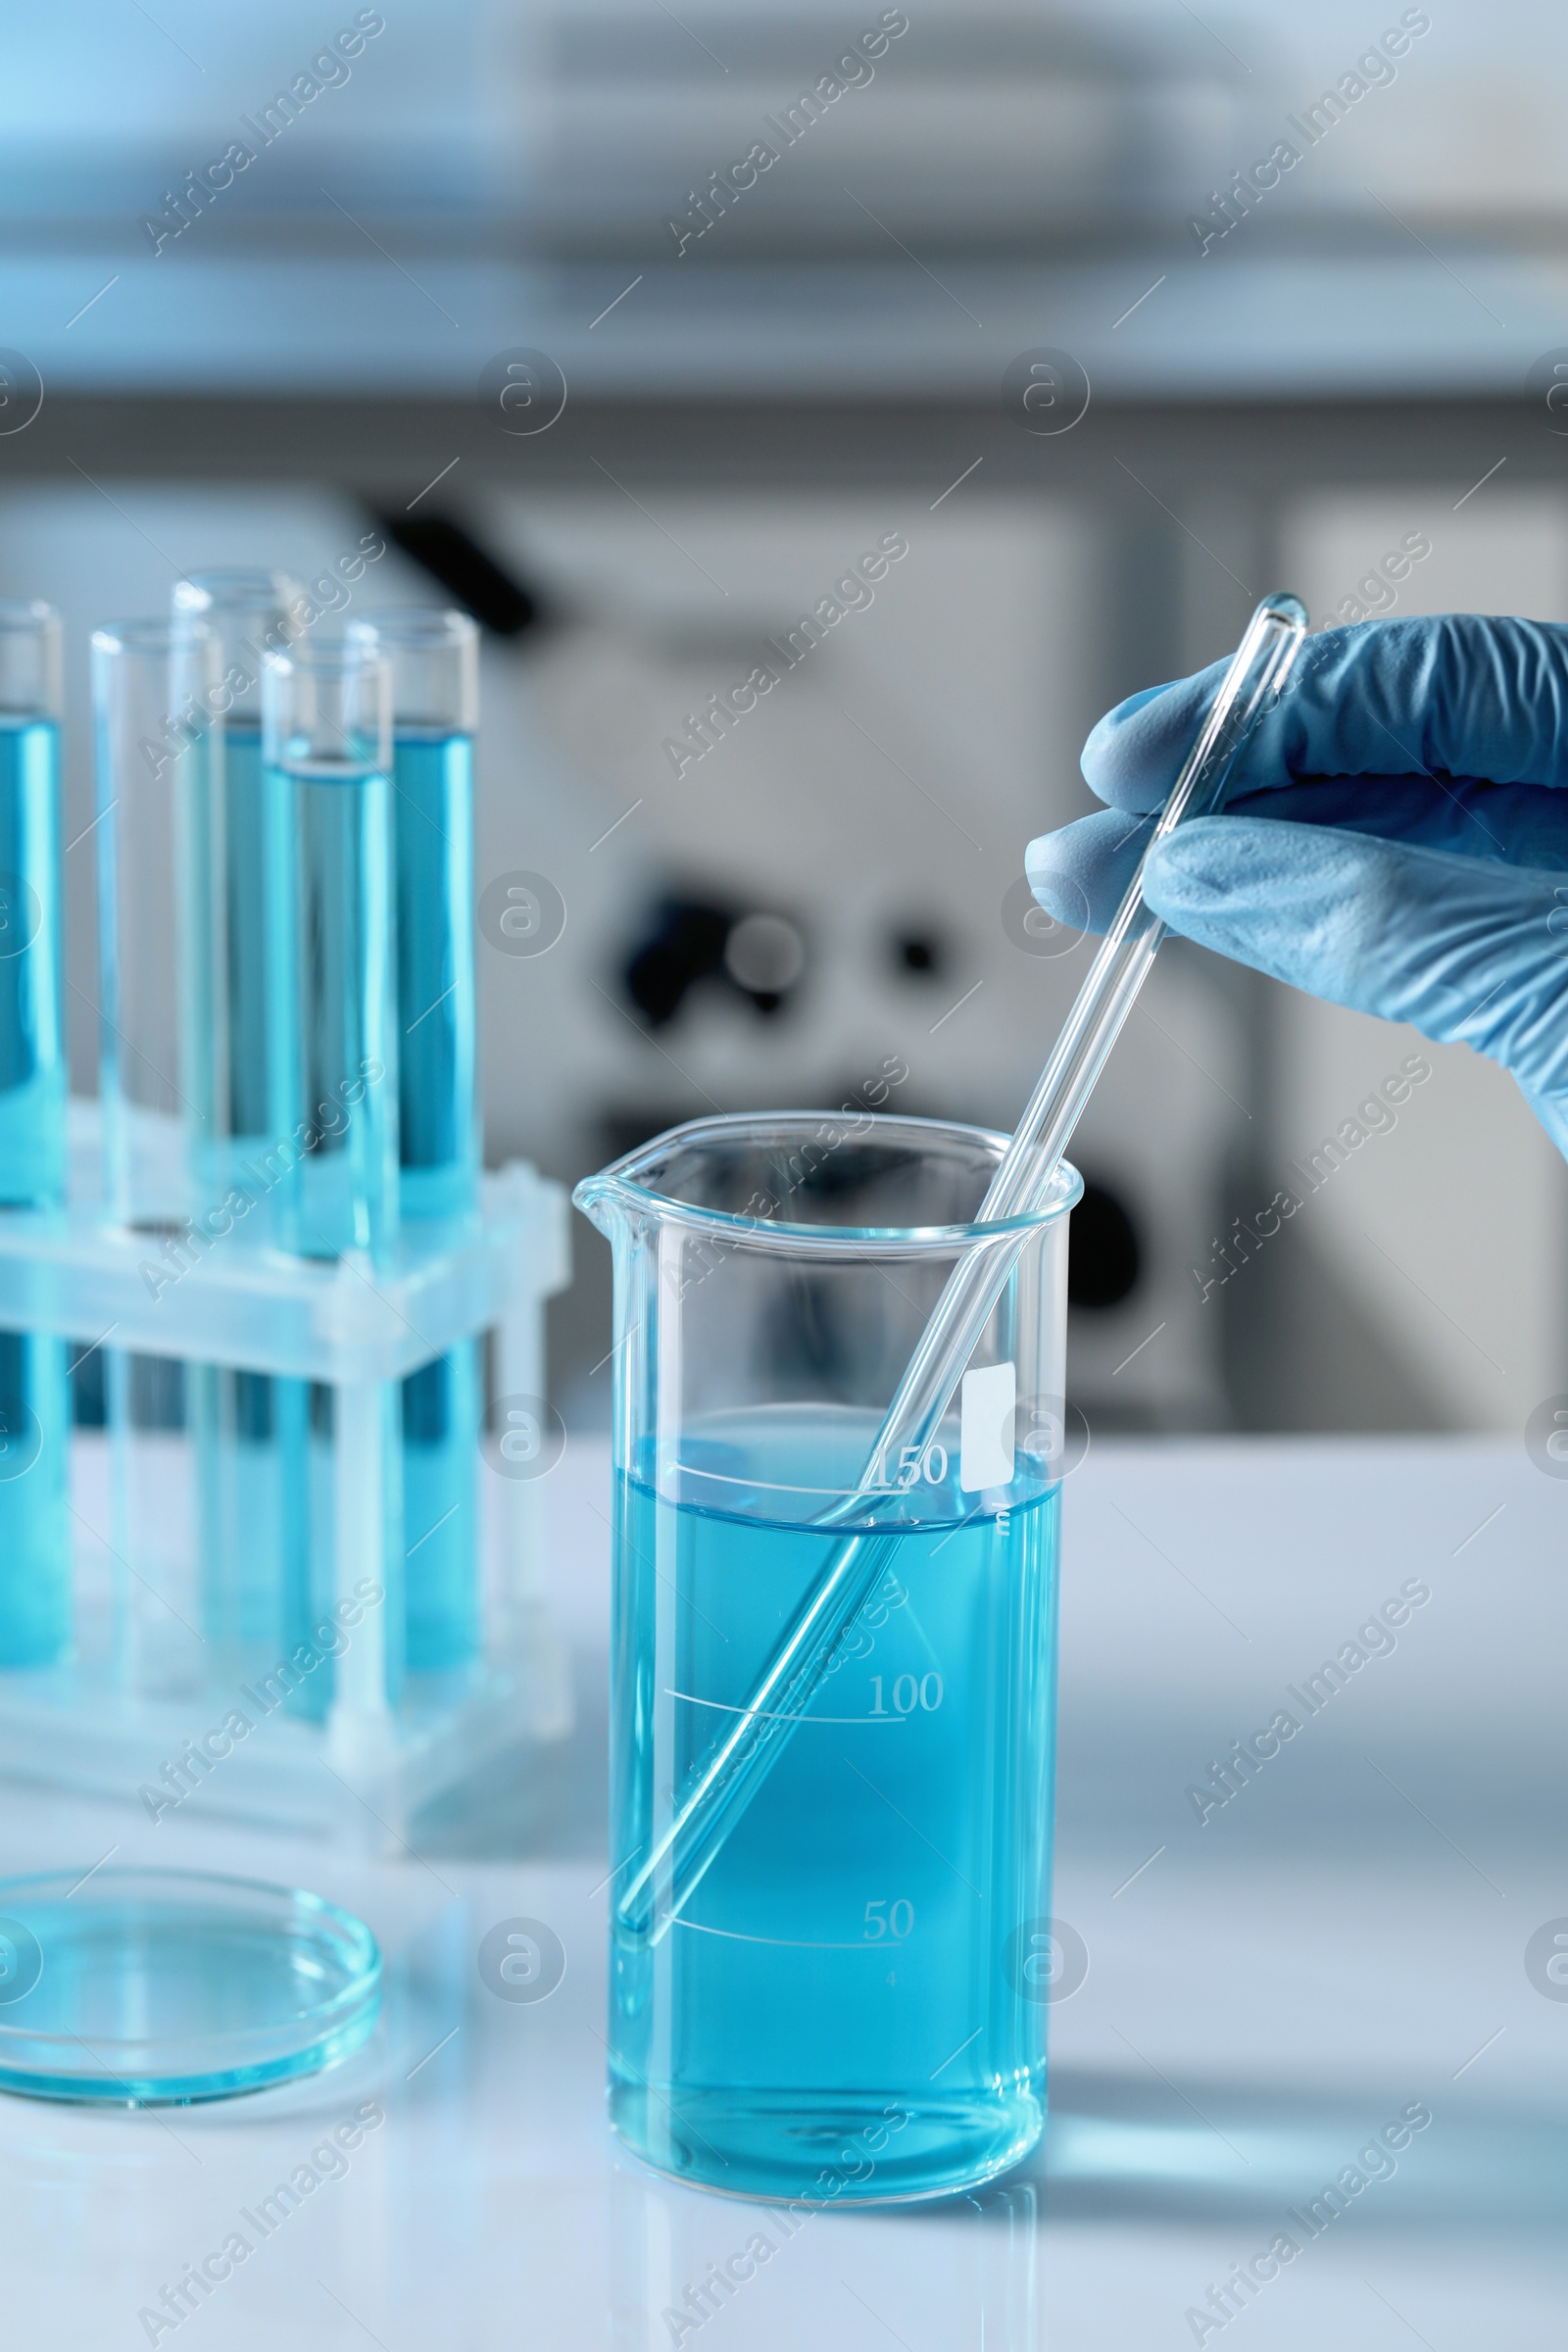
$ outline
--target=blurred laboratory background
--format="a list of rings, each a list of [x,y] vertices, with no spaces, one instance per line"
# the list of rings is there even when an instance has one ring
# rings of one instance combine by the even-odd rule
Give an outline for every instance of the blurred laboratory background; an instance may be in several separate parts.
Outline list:
[[[478,874],[486,1152],[571,1181],[674,1120],[763,1105],[879,1106],[1011,1126],[1091,951],[1031,909],[1023,844],[1089,807],[1077,753],[1104,707],[1226,652],[1260,592],[1292,587],[1322,621],[1465,608],[1568,621],[1568,21],[1541,0],[1189,8],[1176,0],[1075,7],[919,0],[903,7],[524,0],[279,0],[263,12],[199,0],[84,0],[12,21],[0,103],[0,596],[49,598],[67,623],[72,1046],[79,1091],[96,1082],[88,630],[107,616],[163,610],[179,574],[223,563],[276,565],[307,581],[322,625],[392,603],[458,603],[484,630]],[[1519,1430],[1542,1396],[1568,1386],[1568,1174],[1500,1071],[1178,948],[1162,957],[1079,1135],[1087,1197],[1074,1221],[1070,1390],[1092,1430]],[[551,1392],[575,1427],[609,1418],[609,1256],[578,1220],[575,1285],[552,1305]],[[1391,1120],[1356,1111],[1413,1054],[1429,1067]]]

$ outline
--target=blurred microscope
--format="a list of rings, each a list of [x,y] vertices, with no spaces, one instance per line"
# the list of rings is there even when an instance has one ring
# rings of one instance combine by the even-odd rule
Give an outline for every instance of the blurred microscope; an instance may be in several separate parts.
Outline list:
[[[479,795],[480,1004],[488,1158],[522,1152],[568,1180],[669,1123],[722,1109],[854,1104],[1010,1127],[1091,950],[1035,909],[1022,877],[1024,842],[1087,805],[1076,753],[1092,718],[1094,539],[1085,522],[1046,509],[1023,517],[984,503],[916,519],[908,500],[702,499],[671,518],[695,564],[614,501],[490,495],[407,552],[393,541],[359,584],[355,609],[465,591],[483,618],[486,728]],[[1222,982],[1178,953],[1163,957],[1079,1139],[1090,1193],[1074,1220],[1072,1368],[1077,1400],[1095,1426],[1212,1427],[1224,1417],[1217,1332],[1188,1269],[1208,1255],[1239,1125],[1243,1038]],[[0,590],[20,580],[58,603],[73,646],[102,610],[153,608],[169,589],[163,547],[190,568],[240,543],[312,581],[376,519],[330,495],[119,485],[125,520],[85,485],[12,491]],[[570,1420],[603,1413],[609,1271],[584,1232],[578,1283],[553,1310],[557,1392]],[[91,869],[78,854],[68,864],[79,937],[91,938]],[[67,776],[69,839],[91,820],[90,777]],[[80,976],[79,1084],[91,1087],[90,974]],[[744,681],[769,669],[775,682],[748,699]],[[83,707],[67,742],[91,740]]]

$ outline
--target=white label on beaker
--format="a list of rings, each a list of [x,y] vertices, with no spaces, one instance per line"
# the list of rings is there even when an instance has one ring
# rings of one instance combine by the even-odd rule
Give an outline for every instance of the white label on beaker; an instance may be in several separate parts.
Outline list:
[[[962,1378],[960,1413],[960,1491],[967,1493],[1010,1485],[1014,1472],[1013,1429],[1016,1384],[1014,1364],[1010,1361],[967,1371]]]

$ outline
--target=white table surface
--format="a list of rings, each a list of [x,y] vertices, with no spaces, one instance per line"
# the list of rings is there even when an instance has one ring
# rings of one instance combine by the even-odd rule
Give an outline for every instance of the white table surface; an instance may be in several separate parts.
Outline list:
[[[1199,2340],[1187,2314],[1410,2101],[1425,2101],[1434,2122],[1246,2311],[1202,2338],[1234,2348],[1538,2346],[1562,2341],[1568,2285],[1568,2004],[1535,1990],[1523,1963],[1531,1933],[1568,1911],[1567,1494],[1514,1446],[1447,1441],[1098,1447],[1067,1486],[1056,1910],[1089,1945],[1088,1981],[1053,2012],[1053,2125],[1036,2159],[977,2200],[810,2219],[701,2331],[703,2349],[903,2345],[910,2352],[1178,2347]],[[388,2005],[373,2042],[343,2067],[298,2086],[195,2111],[95,2113],[0,2096],[0,2259],[7,2346],[131,2347],[150,2340],[137,2316],[363,2100],[382,2102],[386,2123],[162,2344],[223,2347],[667,2348],[664,2309],[753,2233],[757,2209],[663,2183],[615,2147],[604,2122],[603,1758],[608,1461],[602,1444],[579,1442],[551,1475],[555,1581],[579,1652],[583,1718],[573,1748],[488,1790],[480,1814],[419,1825],[419,1855],[372,1861],[239,1829],[186,1806],[155,1828],[138,1812],[8,1788],[0,1795],[0,1864],[9,1872],[116,1856],[293,1879],[350,1905],[373,1926],[388,1957]],[[1412,1576],[1433,1597],[1234,1802],[1200,1826],[1183,1791]],[[561,1988],[537,2006],[501,2002],[479,1982],[474,1951],[486,1928],[519,1914],[552,1923],[568,1953]]]

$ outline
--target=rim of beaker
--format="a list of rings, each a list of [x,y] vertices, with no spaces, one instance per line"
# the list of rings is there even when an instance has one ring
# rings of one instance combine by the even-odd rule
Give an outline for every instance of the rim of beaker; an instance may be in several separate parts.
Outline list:
[[[799,1127],[803,1132],[847,1119],[846,1111],[804,1110],[745,1112],[696,1119],[665,1130],[577,1185],[571,1198],[580,1210],[610,1196],[687,1224],[751,1237],[764,1235],[820,1250],[862,1250],[868,1248],[953,1250],[976,1241],[1042,1228],[1069,1212],[1083,1195],[1084,1179],[1069,1161],[1060,1162],[1047,1202],[1040,1208],[995,1222],[948,1225],[857,1227],[790,1222],[702,1206],[638,1181],[635,1171],[678,1143],[720,1141],[749,1132]],[[1002,1133],[965,1122],[866,1112],[867,1128],[854,1139],[860,1143],[875,1135],[959,1139],[968,1144],[980,1142],[1001,1156],[1010,1139]]]

